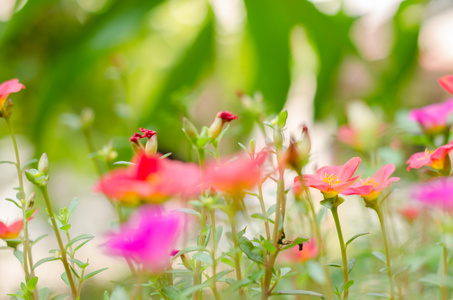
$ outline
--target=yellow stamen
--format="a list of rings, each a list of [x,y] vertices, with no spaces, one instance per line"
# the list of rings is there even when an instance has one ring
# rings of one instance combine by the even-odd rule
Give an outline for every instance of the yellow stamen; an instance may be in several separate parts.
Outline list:
[[[431,155],[434,151],[430,151],[427,149],[425,149],[425,151],[424,156],[418,158],[417,160],[422,160],[429,159]]]
[[[368,177],[368,178],[364,180],[360,179],[361,183],[365,186],[372,186],[376,187],[378,184],[375,180]]]
[[[322,180],[327,183],[331,186],[338,185],[340,182],[341,181],[337,178],[338,177],[332,174],[328,175],[327,174],[326,172],[325,175],[323,179]]]

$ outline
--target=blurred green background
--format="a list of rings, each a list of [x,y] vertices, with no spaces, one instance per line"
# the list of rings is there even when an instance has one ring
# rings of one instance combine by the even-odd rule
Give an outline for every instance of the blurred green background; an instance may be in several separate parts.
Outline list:
[[[94,136],[98,147],[113,139],[122,159],[129,159],[131,154],[128,138],[142,126],[158,131],[160,152],[172,151],[176,157],[184,158],[187,154],[187,145],[181,129],[181,118],[186,116],[199,126],[211,123],[217,111],[228,109],[243,117],[230,132],[237,140],[246,139],[252,124],[236,95],[237,90],[250,94],[261,91],[268,113],[276,113],[283,108],[291,91],[304,84],[313,88],[307,95],[313,102],[313,118],[320,121],[333,115],[341,124],[345,122],[344,106],[350,99],[363,99],[370,104],[383,107],[389,122],[400,107],[412,107],[424,103],[441,101],[444,95],[435,82],[438,77],[453,71],[451,49],[440,55],[429,40],[435,36],[427,32],[426,42],[420,41],[420,29],[453,7],[451,1],[391,0],[386,1],[230,0],[32,0],[3,0],[0,4],[0,82],[17,77],[28,89],[11,96],[16,105],[13,119],[18,133],[26,135],[35,146],[36,155],[46,151],[52,160],[69,159],[84,162],[87,153],[81,132],[70,128],[74,118],[85,106],[95,110]],[[447,35],[440,41],[446,44],[453,37]],[[0,133],[6,135],[6,126],[1,126]]]

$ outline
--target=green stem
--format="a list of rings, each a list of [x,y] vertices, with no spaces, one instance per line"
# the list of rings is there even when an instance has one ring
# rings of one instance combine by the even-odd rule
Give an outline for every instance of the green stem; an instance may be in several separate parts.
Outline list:
[[[348,275],[348,264],[346,252],[346,248],[344,242],[343,236],[340,224],[337,210],[337,206],[332,206],[331,210],[335,223],[338,236],[341,250],[342,259],[343,281],[344,290],[343,293],[343,300],[344,300],[348,299],[349,293],[349,289],[347,286],[348,280],[349,282]]]
[[[207,224],[207,211],[204,205],[201,210],[200,223],[200,232],[198,244],[200,246],[204,246],[206,239],[206,235],[204,229]],[[196,286],[201,284],[202,275],[201,272],[201,262],[197,260],[193,276],[193,285]],[[202,170],[202,173],[204,173],[205,165],[205,150],[202,148],[197,148],[200,169]],[[192,298],[193,300],[197,300],[202,298],[202,293],[198,290],[193,293]]]
[[[267,217],[267,212],[265,207],[263,194],[262,187],[263,182],[260,182],[258,185],[258,189],[259,193],[258,196],[261,208],[262,214]],[[270,230],[269,221],[265,220],[264,221],[266,233],[266,236],[269,241],[270,238]]]
[[[215,234],[216,230],[215,219],[214,209],[211,209],[210,213],[211,219],[211,223],[212,243],[212,253],[211,251],[213,261],[212,268],[213,273],[212,276],[212,289],[216,300],[219,300],[220,298],[217,288],[216,264],[216,243]]]
[[[83,130],[83,132],[85,136],[90,153],[91,154],[94,154],[96,151],[96,147],[95,147],[91,132],[92,131],[88,128],[87,128]],[[93,165],[94,163],[96,171],[100,177],[101,176],[103,174],[101,165],[97,158],[93,155],[91,155],[92,157]]]
[[[280,247],[279,242],[281,239],[283,231],[283,225],[280,229],[280,217],[282,210],[282,205],[285,201],[284,178],[283,179],[284,169],[279,167],[279,178],[277,182],[277,193],[275,219],[273,231],[273,244],[277,251],[273,254],[271,254],[268,261],[267,261],[264,280],[263,285],[261,288],[261,299],[265,300],[269,298],[271,292],[270,287],[272,276],[272,272]],[[283,219],[281,223],[283,224]]]
[[[321,237],[321,235],[319,227],[317,222],[316,221],[316,214],[314,208],[313,202],[311,198],[307,192],[307,201],[309,205],[311,216],[308,217],[312,220],[311,221],[312,225],[315,236],[316,241],[318,246],[320,250],[319,256],[323,259],[326,255],[326,251],[324,243]],[[325,274],[326,279],[326,283],[324,289],[326,292],[326,296],[328,300],[332,299],[331,286],[331,282],[330,273],[327,265],[323,264],[324,276]]]
[[[65,271],[67,275],[72,294],[74,300],[78,297],[77,289],[75,285],[73,275],[70,269],[68,262],[65,248],[63,244],[55,218],[51,204],[46,186],[41,186],[40,189],[43,195],[46,205],[49,216],[51,220],[55,235],[57,239],[61,254],[61,259],[63,263]]]
[[[242,273],[241,269],[240,256],[239,257],[240,251],[239,244],[237,236],[237,229],[235,219],[236,213],[236,209],[232,209],[228,214],[232,232],[231,233],[233,241],[234,247],[234,258],[236,273],[237,280],[238,282],[242,280]],[[240,287],[239,290],[239,295],[241,300],[245,299],[244,295],[244,291],[242,287]],[[233,203],[232,206],[234,205]]]
[[[391,268],[391,263],[388,237],[387,234],[383,215],[382,210],[379,204],[377,204],[374,208],[378,216],[383,236],[384,244],[386,255],[386,259],[387,271],[389,279],[390,287],[390,299],[392,300],[395,298],[394,293],[394,285],[392,273]]]
[[[11,136],[16,159],[16,163],[15,163],[20,190],[19,191],[22,210],[23,224],[24,237],[23,250],[23,254],[24,258],[23,261],[23,265],[25,276],[27,282],[34,276],[30,275],[34,272],[30,271],[33,266],[28,264],[33,261],[31,255],[31,250],[29,237],[28,226],[28,219],[26,215],[29,204],[26,198],[24,190],[23,178],[22,173],[19,152],[13,128],[9,117],[5,117],[6,122]],[[32,299],[34,299],[36,295],[31,295]]]

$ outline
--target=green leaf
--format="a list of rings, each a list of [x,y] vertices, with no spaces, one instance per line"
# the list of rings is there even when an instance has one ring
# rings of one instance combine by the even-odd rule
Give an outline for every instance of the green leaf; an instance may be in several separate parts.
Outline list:
[[[14,200],[10,198],[6,198],[5,200],[6,200],[13,203],[15,205],[20,209],[22,209],[22,207]]]
[[[279,290],[281,291],[276,291],[271,294],[274,295],[306,295],[319,297],[323,298],[325,297],[324,295],[313,291],[303,290]]]
[[[162,290],[163,294],[168,298],[172,300],[175,300],[180,299],[181,295],[182,297],[182,292],[177,288],[176,287],[171,285],[166,285],[168,286],[164,286]]]
[[[31,241],[31,245],[34,245],[42,239],[48,236],[48,234],[44,234],[42,235],[35,239],[36,240]]]
[[[372,254],[374,256],[381,261],[386,264],[387,264],[386,256],[382,253],[377,251],[373,251]]]
[[[262,214],[258,213],[254,213],[250,216],[253,218],[259,219],[265,221],[267,221],[273,224],[274,224],[274,220],[271,219],[267,217]]]
[[[87,262],[83,262],[77,259],[69,258],[69,262],[70,261],[74,263],[80,268],[82,269],[87,267],[90,264]]]
[[[13,253],[18,260],[23,264],[24,263],[24,259],[23,252],[17,249],[15,249]]]
[[[107,291],[104,292],[104,296],[103,300],[110,300],[110,299],[109,295]]]
[[[71,224],[67,224],[65,225],[60,227],[59,229],[63,231],[67,231],[71,228]]]
[[[83,278],[84,281],[108,269],[109,268],[102,268],[85,275]]]
[[[221,260],[220,261],[225,264],[229,266],[234,268],[236,267],[234,262],[231,260],[227,258],[221,258]]]
[[[74,253],[77,251],[86,244],[92,240],[93,239],[88,239],[86,240],[81,243],[76,247],[74,249]]]
[[[179,251],[174,257],[175,259],[183,254],[184,254],[195,251],[201,251],[206,250],[206,248],[202,246],[195,246],[191,247],[187,247]]]
[[[246,237],[242,236],[239,239],[239,247],[247,256],[251,260],[256,262],[262,264],[264,263],[264,259],[263,257],[256,248]]]
[[[291,268],[289,267],[284,267],[280,269],[279,268],[280,276],[282,278],[291,271]]]
[[[187,214],[196,215],[198,217],[202,216],[201,215],[198,211],[192,209],[186,208],[180,208],[173,210],[177,212],[182,212]]]
[[[291,244],[287,245],[284,246],[283,249],[288,249],[300,244],[301,244],[308,241],[310,239],[302,237],[298,237],[298,238],[291,242]]]
[[[115,286],[110,298],[110,300],[120,300],[129,299],[129,296],[127,292],[124,287],[119,286]]]
[[[61,294],[56,296],[52,298],[50,299],[52,300],[63,300],[67,298],[65,297],[69,297],[65,294]]]
[[[380,293],[367,293],[367,296],[375,297],[384,298],[390,298],[389,295],[384,294]]]
[[[356,259],[353,258],[349,259],[349,260],[347,264],[348,269],[348,273],[350,273],[353,268],[355,264],[355,260]]]
[[[264,240],[263,246],[267,251],[273,254],[277,251],[277,249],[273,244],[266,240],[265,242]]]
[[[78,206],[79,202],[78,197],[77,199],[76,197],[72,199],[68,207],[67,216],[67,220],[65,221],[69,221],[75,211]]]
[[[52,256],[50,257],[49,257],[41,259],[37,262],[36,262],[32,268],[32,270],[34,270],[40,265],[44,263],[52,261],[59,260],[59,258],[54,257],[56,256]]]
[[[343,267],[339,264],[331,263],[325,265],[328,266],[339,268],[341,269]]]
[[[38,290],[38,298],[41,300],[47,300],[49,297],[50,293],[50,289],[47,287],[43,287]]]
[[[65,283],[66,285],[70,287],[69,279],[68,278],[68,274],[67,276],[66,272],[64,272],[61,274],[61,278]]]
[[[217,246],[219,242],[223,232],[223,227],[221,226],[217,226],[215,232],[215,242]]]
[[[368,234],[370,233],[361,233],[359,234],[358,234],[354,236],[347,241],[345,245],[346,247],[356,239],[361,236],[363,236]]]
[[[34,209],[31,209],[26,212],[26,216],[27,220],[30,219],[34,212],[35,212],[36,208],[32,208]]]
[[[248,153],[249,152],[249,148],[248,150],[246,146],[239,142],[238,141],[239,146]]]
[[[285,110],[279,113],[281,114],[278,115],[278,119],[277,123],[280,129],[283,129],[286,124],[286,123],[288,116],[288,112],[289,111]]]
[[[113,165],[123,165],[127,166],[131,165],[135,165],[134,163],[127,161],[116,161],[118,162],[114,162]]]
[[[237,233],[237,237],[238,239],[244,235],[246,231],[247,226],[246,228],[245,226],[245,228]]]
[[[199,285],[193,286],[183,291],[182,296],[182,297],[186,297],[193,294],[193,293],[197,291],[202,290],[202,289],[210,286],[210,284],[207,280],[205,283]]]
[[[9,164],[16,165],[16,163],[12,161],[0,161],[0,164]]]
[[[195,259],[206,264],[207,265],[212,265],[213,263],[212,257],[211,256],[207,254],[202,252],[199,252],[193,255],[194,260]]]
[[[276,204],[271,205],[268,209],[267,212],[268,217],[272,215],[274,212],[275,214],[276,208]]]
[[[324,269],[322,267],[317,261],[313,260],[310,260],[306,262],[307,271],[311,279],[315,281],[317,283],[322,285],[326,281]]]
[[[35,163],[38,162],[38,159],[33,159],[29,161],[22,166],[21,171],[23,172],[26,168]]]
[[[344,288],[344,289],[348,289],[354,284],[354,280],[349,280],[346,284]]]
[[[27,290],[32,293],[35,289],[38,281],[38,277],[32,277],[27,283]]]
[[[77,242],[81,240],[86,239],[90,240],[94,238],[94,236],[87,234],[82,234],[70,240],[65,247],[65,249],[67,249],[72,245]]]

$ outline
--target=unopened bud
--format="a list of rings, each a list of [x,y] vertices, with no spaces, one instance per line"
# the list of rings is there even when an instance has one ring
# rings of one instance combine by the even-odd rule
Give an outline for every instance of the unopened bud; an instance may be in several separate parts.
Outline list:
[[[157,134],[155,134],[150,138],[148,139],[145,145],[145,152],[149,155],[155,155],[157,152],[158,147]]]
[[[14,105],[10,99],[9,99],[3,103],[3,107],[0,108],[0,117],[9,118],[12,114],[14,106]]]
[[[209,128],[208,135],[209,137],[213,139],[217,139],[222,131],[225,123],[227,123],[233,120],[238,118],[239,117],[235,115],[228,111],[222,111],[217,114],[215,119],[214,121]]]
[[[184,266],[189,270],[193,270],[193,266],[188,258],[183,254],[180,256]]]
[[[26,201],[28,204],[28,208],[33,208],[35,199],[35,192],[32,192],[27,199],[27,201]]]
[[[249,144],[249,147],[250,155],[253,155],[253,158],[256,151],[256,143],[255,139],[252,139]]]
[[[81,120],[82,128],[89,128],[92,124],[94,120],[94,112],[91,108],[87,107],[85,109],[84,107],[81,113]]]
[[[281,131],[278,125],[277,124],[274,128],[273,135],[273,142],[277,150],[279,150],[282,148],[283,142],[283,136]]]
[[[46,153],[43,153],[39,161],[38,166],[38,170],[44,174],[46,174],[48,173],[49,163],[48,158]]]
[[[198,133],[196,128],[188,119],[184,117],[183,120],[183,130],[189,139],[193,142],[195,142],[198,137]]]
[[[61,252],[57,250],[54,252],[54,257],[58,259],[61,258]]]

